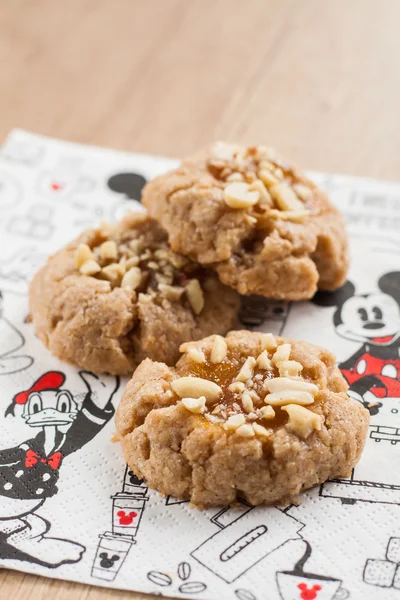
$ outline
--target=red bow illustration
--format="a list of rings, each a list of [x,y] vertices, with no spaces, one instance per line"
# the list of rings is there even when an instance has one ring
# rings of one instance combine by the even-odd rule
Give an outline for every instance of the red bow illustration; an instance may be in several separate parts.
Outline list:
[[[53,470],[58,469],[63,455],[59,451],[54,453],[48,457],[42,457],[31,449],[28,449],[26,453],[25,462],[25,466],[28,468],[32,467],[39,462],[48,464]]]

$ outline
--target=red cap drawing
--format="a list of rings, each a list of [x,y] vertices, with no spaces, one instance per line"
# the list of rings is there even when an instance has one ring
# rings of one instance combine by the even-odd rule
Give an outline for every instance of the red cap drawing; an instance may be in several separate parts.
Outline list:
[[[10,405],[5,412],[5,417],[9,414],[14,415],[15,405],[23,405],[27,402],[29,395],[33,392],[37,392],[49,390],[56,390],[61,387],[65,380],[65,376],[63,373],[56,371],[50,371],[41,376],[28,390],[17,393],[14,397]]]

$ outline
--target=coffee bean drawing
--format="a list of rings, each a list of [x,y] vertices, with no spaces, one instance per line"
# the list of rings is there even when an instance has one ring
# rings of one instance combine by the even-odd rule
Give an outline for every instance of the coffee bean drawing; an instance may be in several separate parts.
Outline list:
[[[197,594],[202,592],[206,589],[206,585],[204,583],[200,582],[186,582],[179,587],[179,591],[183,594]]]
[[[153,583],[157,585],[162,587],[166,587],[172,584],[172,579],[166,574],[161,572],[155,571],[150,571],[147,575],[148,579]]]
[[[181,580],[186,581],[190,576],[191,572],[191,568],[189,563],[185,562],[181,562],[178,567],[178,575]]]
[[[239,600],[257,600],[254,594],[248,590],[244,589],[237,589],[236,591],[235,589],[235,594]]]

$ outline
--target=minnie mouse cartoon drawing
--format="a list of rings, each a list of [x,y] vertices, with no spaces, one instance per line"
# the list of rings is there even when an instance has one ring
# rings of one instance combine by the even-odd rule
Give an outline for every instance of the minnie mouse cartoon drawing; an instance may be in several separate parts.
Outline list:
[[[364,453],[366,457],[356,467],[350,479],[337,480],[322,486],[323,495],[339,497],[346,503],[353,503],[357,500],[376,501],[400,504],[400,477],[397,467],[392,471],[387,463],[387,444],[391,444],[394,452],[398,453],[400,449],[400,272],[390,272],[381,276],[377,283],[378,290],[368,294],[356,294],[354,285],[348,281],[339,291],[332,293],[318,293],[313,302],[321,306],[337,306],[333,318],[337,334],[344,338],[360,343],[359,349],[339,366],[349,385],[349,394],[364,405],[369,410],[371,417],[370,433]],[[374,466],[376,481],[371,481],[371,469],[362,465],[368,465],[368,453]],[[350,489],[348,483],[358,487],[358,492],[354,488]],[[394,456],[393,464],[398,466],[398,459]]]
[[[79,373],[86,390],[81,409],[70,391],[64,387],[65,375],[55,370],[44,374],[27,390],[15,395],[5,414],[13,416],[22,409],[22,417],[28,426],[40,430],[36,436],[12,448],[0,450],[0,558],[23,560],[54,568],[64,563],[79,562],[85,549],[82,545],[69,540],[53,538],[46,535],[51,524],[35,512],[46,500],[58,492],[57,484],[64,459],[93,439],[114,414],[112,399],[119,386],[118,377],[111,394],[102,380],[94,374],[84,371]]]

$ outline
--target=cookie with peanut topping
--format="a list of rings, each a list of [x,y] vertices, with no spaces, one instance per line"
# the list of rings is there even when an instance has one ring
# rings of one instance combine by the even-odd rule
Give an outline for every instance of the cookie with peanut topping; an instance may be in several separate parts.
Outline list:
[[[174,367],[147,359],[139,365],[128,385],[117,410],[116,424],[125,459],[136,475],[163,494],[189,500],[200,507],[232,504],[240,498],[253,505],[288,502],[300,492],[330,478],[347,476],[360,458],[368,430],[369,414],[365,408],[347,395],[347,385],[335,363],[335,357],[327,350],[302,341],[287,340],[268,334],[245,331],[232,331],[225,338],[217,335],[181,345],[182,356]]]
[[[308,179],[296,168],[285,163],[270,149],[261,146],[245,147],[220,142],[213,145],[205,155],[185,160],[179,168],[158,177],[146,185],[143,191],[143,203],[168,233],[172,250],[182,253],[204,265],[212,265],[217,271],[222,282],[236,289],[242,294],[257,294],[274,299],[299,300],[311,298],[317,290],[334,290],[344,283],[348,267],[348,246],[343,220],[339,212],[329,201],[325,193]]]
[[[131,374],[135,367],[146,357],[172,364],[179,358],[179,346],[186,341],[201,338],[214,332],[225,333],[235,324],[239,307],[239,299],[237,293],[220,283],[214,272],[205,269],[169,249],[166,234],[155,221],[142,214],[131,213],[117,227],[105,224],[96,229],[86,231],[77,239],[51,257],[35,276],[30,287],[30,308],[37,335],[53,354],[61,359],[94,372],[107,372],[113,374]]]

